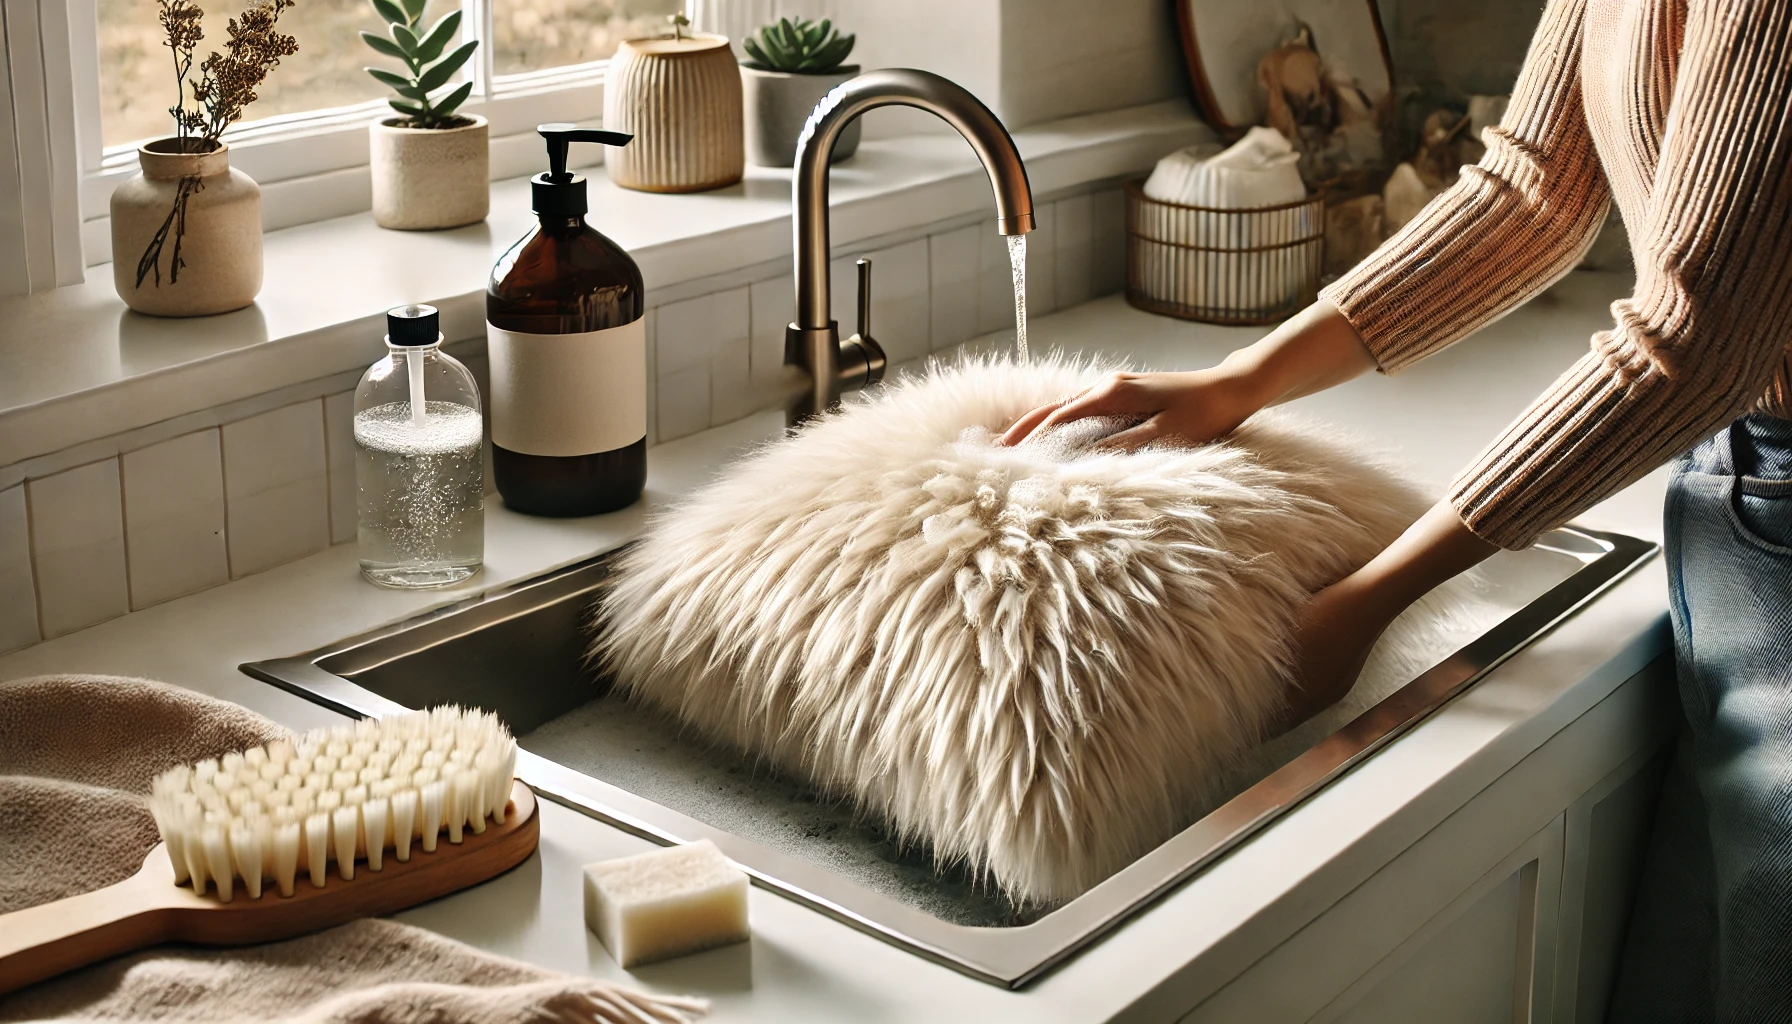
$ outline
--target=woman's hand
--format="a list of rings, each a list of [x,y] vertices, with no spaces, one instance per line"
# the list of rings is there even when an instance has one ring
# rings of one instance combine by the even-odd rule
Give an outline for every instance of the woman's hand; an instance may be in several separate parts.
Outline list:
[[[1105,440],[1104,446],[1129,450],[1158,439],[1200,444],[1228,433],[1261,408],[1310,394],[1349,380],[1376,366],[1373,357],[1345,318],[1330,302],[1315,303],[1254,344],[1233,352],[1216,367],[1197,371],[1116,375],[1078,395],[1033,410],[1015,422],[1003,436],[1003,444],[1017,444],[1036,431],[1090,416],[1119,416],[1138,419],[1138,424]]]
[[[1002,437],[1003,444],[1016,445],[1034,432],[1083,418],[1112,416],[1139,420],[1136,425],[1105,438],[1101,447],[1131,450],[1161,438],[1192,444],[1208,441],[1230,432],[1262,406],[1251,382],[1221,366],[1199,371],[1144,373],[1115,373],[1101,383],[1071,397],[1037,408],[1016,421]]]
[[[1341,699],[1352,687],[1377,639],[1400,613],[1423,595],[1489,557],[1499,549],[1471,532],[1447,501],[1440,501],[1368,564],[1315,594],[1302,613],[1297,626],[1295,676],[1289,696],[1289,711],[1280,731],[1290,728]]]

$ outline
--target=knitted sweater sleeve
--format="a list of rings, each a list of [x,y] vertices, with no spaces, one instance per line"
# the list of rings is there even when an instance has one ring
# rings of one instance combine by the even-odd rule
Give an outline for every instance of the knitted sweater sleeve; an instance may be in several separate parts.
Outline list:
[[[1501,123],[1482,133],[1488,150],[1478,165],[1464,167],[1458,180],[1370,256],[1322,291],[1352,324],[1384,372],[1395,371],[1458,340],[1540,292],[1573,267],[1590,246],[1604,220],[1610,198],[1583,110],[1581,79],[1582,30],[1586,0],[1549,0]]]
[[[1632,226],[1637,278],[1634,294],[1613,304],[1616,325],[1593,336],[1592,347],[1456,479],[1449,497],[1468,527],[1501,546],[1518,547],[1587,508],[1726,425],[1765,392],[1779,369],[1792,323],[1792,3],[1785,0],[1694,0],[1688,11],[1680,64],[1643,222]]]

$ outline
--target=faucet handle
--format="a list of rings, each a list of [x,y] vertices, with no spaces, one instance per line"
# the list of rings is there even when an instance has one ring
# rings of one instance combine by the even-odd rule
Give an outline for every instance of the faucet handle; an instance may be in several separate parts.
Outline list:
[[[872,262],[869,258],[861,258],[856,261],[858,290],[857,309],[857,334],[862,338],[870,338],[871,296],[871,284]]]
[[[858,290],[857,331],[854,335],[840,342],[840,378],[843,390],[852,390],[876,384],[883,379],[886,357],[881,347],[873,338],[870,331],[871,309],[871,280],[872,260],[861,258],[856,261]]]

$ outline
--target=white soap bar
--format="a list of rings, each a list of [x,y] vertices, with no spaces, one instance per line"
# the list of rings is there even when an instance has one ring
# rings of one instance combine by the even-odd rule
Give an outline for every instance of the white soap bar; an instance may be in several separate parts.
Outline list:
[[[586,923],[624,969],[748,939],[748,878],[707,839],[694,843],[584,866]]]

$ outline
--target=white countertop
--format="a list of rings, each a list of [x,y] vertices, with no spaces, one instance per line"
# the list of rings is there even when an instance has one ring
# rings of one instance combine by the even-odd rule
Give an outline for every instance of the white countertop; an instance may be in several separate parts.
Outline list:
[[[1496,671],[1449,706],[1095,946],[1021,992],[1005,991],[917,958],[765,890],[751,892],[752,943],[623,973],[583,925],[578,873],[580,864],[645,849],[649,843],[546,801],[540,854],[504,877],[399,917],[493,951],[561,970],[634,980],[648,987],[711,997],[717,1021],[882,1021],[1077,1022],[1174,1017],[1312,917],[1317,894],[1378,865],[1591,706],[1664,648],[1665,587],[1658,559]],[[238,663],[299,653],[456,598],[584,558],[637,534],[646,513],[700,482],[737,448],[777,435],[782,418],[766,413],[651,449],[648,497],[641,507],[583,521],[540,521],[488,506],[486,571],[473,587],[427,595],[379,590],[358,580],[352,544],[0,657],[0,678],[62,671],[149,675],[233,700],[295,727],[329,723],[334,714],[239,674]],[[1590,332],[1608,324],[1607,304],[1629,288],[1621,277],[1581,272],[1470,341],[1395,378],[1368,377],[1300,403],[1404,455],[1427,476],[1444,480],[1586,346]],[[1033,345],[1133,354],[1141,365],[1189,367],[1208,364],[1262,330],[1195,325],[1142,314],[1112,296],[1034,322]],[[1585,523],[1658,540],[1664,474],[1656,473],[1581,519]]]

